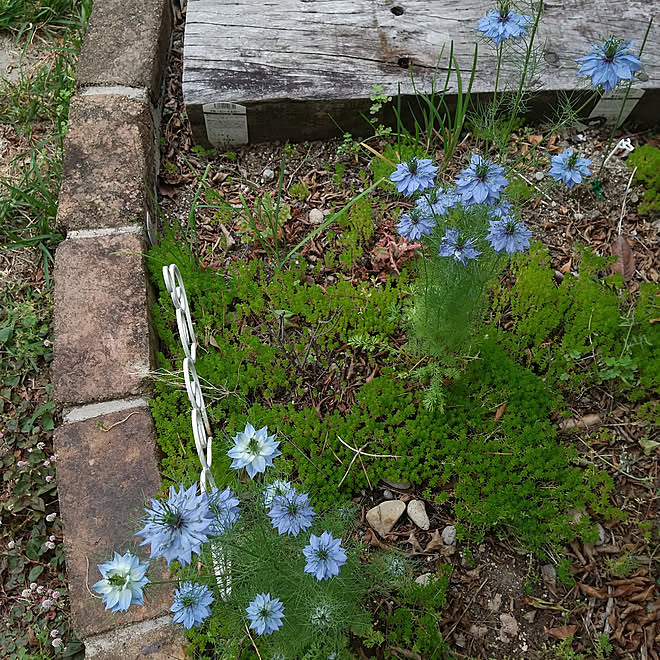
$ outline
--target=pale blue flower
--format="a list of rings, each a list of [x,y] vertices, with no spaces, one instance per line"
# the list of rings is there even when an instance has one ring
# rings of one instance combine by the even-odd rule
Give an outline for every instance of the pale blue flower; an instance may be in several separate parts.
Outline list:
[[[642,64],[638,57],[631,52],[632,42],[610,37],[601,44],[593,44],[589,54],[576,60],[581,66],[577,73],[578,76],[591,76],[592,84],[595,88],[602,86],[605,93],[613,91],[622,80],[632,80],[635,72],[643,69]]]
[[[454,228],[447,230],[440,246],[439,256],[444,257],[453,257],[455,261],[460,261],[463,265],[467,265],[467,259],[474,259],[481,254],[475,247],[473,239],[466,239],[459,235],[458,229]]]
[[[183,565],[190,563],[192,551],[199,554],[201,550],[201,544],[206,542],[214,519],[209,507],[208,497],[205,493],[197,494],[197,483],[186,490],[182,484],[178,493],[174,490],[174,486],[170,486],[169,498],[165,503],[152,498],[152,509],[146,508],[147,519],[142,521],[146,526],[135,534],[146,538],[141,545],[151,544],[151,558],[162,556],[166,559],[168,566],[175,559]]]
[[[246,468],[249,476],[253,478],[258,473],[265,472],[266,467],[272,466],[274,458],[282,454],[277,448],[281,442],[274,440],[275,435],[268,436],[267,426],[257,430],[248,422],[244,431],[237,434],[233,439],[235,444],[228,452],[228,456],[234,459],[230,467],[236,469]]]
[[[518,40],[527,34],[527,27],[534,21],[531,17],[520,14],[508,8],[508,3],[502,3],[499,10],[490,9],[485,17],[479,20],[477,30],[490,39],[497,45],[510,38]]]
[[[410,241],[418,241],[424,235],[430,235],[435,225],[435,220],[431,217],[423,217],[418,211],[414,210],[410,213],[402,214],[397,225],[398,233]]]
[[[209,507],[214,519],[211,524],[210,533],[213,536],[218,536],[228,529],[230,529],[239,517],[239,500],[228,487],[223,492],[216,488],[208,495]]]
[[[267,485],[264,491],[264,505],[267,509],[270,507],[275,496],[284,495],[293,488],[291,482],[277,479]]]
[[[443,216],[448,214],[450,209],[454,208],[460,203],[461,198],[455,190],[434,188],[426,192],[416,200],[416,209],[422,217],[428,217],[433,218]]]
[[[410,161],[401,163],[396,166],[396,170],[389,176],[390,180],[395,183],[395,186],[398,191],[406,196],[410,196],[416,192],[421,191],[433,186],[433,181],[438,170],[438,167],[433,165],[431,159],[420,159],[413,157]]]
[[[473,154],[470,161],[470,166],[462,170],[456,182],[457,186],[457,192],[461,195],[463,203],[467,205],[478,203],[494,205],[499,198],[502,190],[508,184],[508,180],[503,176],[505,169],[485,159],[477,154]]]
[[[297,536],[301,531],[309,528],[312,524],[312,519],[316,515],[309,503],[309,495],[301,493],[292,488],[284,495],[276,496],[273,498],[271,510],[267,514],[272,520],[273,527],[277,529],[280,535],[285,533]]]
[[[567,149],[558,155],[552,157],[552,164],[548,174],[558,181],[565,183],[571,190],[574,185],[583,182],[583,177],[591,175],[591,170],[587,167],[592,161],[577,156],[572,149]]]
[[[182,623],[186,629],[200,626],[204,619],[211,615],[210,605],[214,600],[211,590],[208,586],[189,582],[184,582],[180,588],[176,590],[173,597],[174,602],[170,610],[173,614],[173,623]]]
[[[511,203],[507,201],[503,200],[496,205],[489,208],[487,212],[488,216],[493,219],[507,219],[512,216],[513,211],[513,207]]]
[[[132,605],[143,605],[143,588],[149,581],[145,575],[149,563],[140,561],[139,557],[127,552],[123,556],[115,551],[113,560],[97,565],[103,579],[92,585],[95,591],[103,595],[102,601],[106,606],[106,610],[114,611],[126,611]]]
[[[250,624],[249,628],[253,630],[260,635],[270,635],[281,627],[284,616],[284,608],[282,602],[277,598],[272,598],[270,594],[261,593],[257,595],[247,608],[247,613]]]
[[[303,553],[307,560],[305,568],[305,572],[312,574],[320,581],[338,575],[340,571],[340,567],[346,563],[347,559],[346,552],[341,546],[341,539],[334,539],[330,532],[324,531],[320,537],[313,534],[310,537],[310,543],[303,549]]]
[[[490,221],[489,233],[486,238],[489,243],[494,250],[499,253],[504,252],[511,253],[523,251],[529,247],[532,232],[521,222],[512,217],[502,219]]]

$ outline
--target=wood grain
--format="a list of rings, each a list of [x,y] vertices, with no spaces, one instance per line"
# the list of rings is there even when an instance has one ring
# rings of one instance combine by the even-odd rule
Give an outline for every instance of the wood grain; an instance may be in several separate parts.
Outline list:
[[[231,101],[248,105],[282,101],[310,101],[368,99],[374,86],[381,85],[388,94],[396,94],[399,87],[405,96],[414,92],[409,69],[414,72],[416,88],[426,91],[444,82],[449,44],[453,39],[455,53],[465,77],[471,68],[475,41],[479,43],[479,64],[474,91],[487,93],[493,90],[496,66],[494,51],[474,32],[478,21],[494,3],[484,0],[281,0],[238,0],[223,2],[216,0],[189,0],[185,35],[183,87],[185,103],[196,110],[208,102]],[[660,0],[546,0],[546,9],[537,41],[540,65],[538,85],[550,91],[589,89],[588,80],[577,78],[575,58],[586,54],[590,45],[611,34],[632,39],[637,47],[641,43],[651,12],[660,15]],[[660,42],[657,24],[650,35],[643,55],[649,80],[642,86],[660,88]],[[513,80],[514,67],[508,66],[503,79]]]

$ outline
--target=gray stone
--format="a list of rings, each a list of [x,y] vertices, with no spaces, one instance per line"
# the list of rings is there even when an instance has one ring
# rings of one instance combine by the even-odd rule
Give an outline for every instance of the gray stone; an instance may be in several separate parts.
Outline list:
[[[69,592],[74,628],[80,638],[95,635],[126,624],[168,614],[172,584],[151,585],[144,600],[145,606],[132,607],[120,616],[107,612],[101,601],[90,594],[89,587],[102,578],[96,565],[112,557],[113,550],[122,553],[137,546],[139,542],[131,536],[131,523],[143,517],[145,498],[159,493],[161,483],[153,422],[148,408],[136,408],[61,426],[55,433],[58,491],[64,535]],[[152,581],[169,579],[163,560],[152,562],[149,576]],[[150,555],[146,546],[137,550],[143,561]]]
[[[602,525],[600,523],[596,523],[596,524],[598,531],[598,538],[596,542],[595,543],[596,546],[600,546],[604,544],[606,540],[606,531]]]
[[[320,210],[315,208],[310,210],[309,215],[309,222],[312,224],[320,224],[324,221],[325,217],[324,213]]]
[[[387,489],[384,489],[383,492],[383,497],[388,500],[392,500],[396,498],[395,497],[391,490]]]
[[[94,2],[76,72],[76,82],[80,87],[113,85],[148,89],[156,100],[160,95],[162,76],[165,66],[172,26],[171,3],[167,0],[102,0]]]
[[[399,500],[383,502],[366,513],[366,518],[372,528],[381,536],[385,536],[391,531],[406,509],[405,503]]]
[[[429,518],[425,510],[425,506],[423,502],[418,500],[411,500],[407,506],[407,514],[414,524],[419,528],[423,530],[428,530],[430,526]]]
[[[416,577],[414,581],[418,584],[423,586],[427,586],[433,582],[437,578],[436,573],[429,572],[419,575],[421,576]]]
[[[511,640],[517,637],[519,630],[519,625],[515,618],[509,614],[501,614],[499,618],[502,625],[500,630],[499,639],[507,644]]]
[[[71,103],[67,133],[64,143],[64,161],[56,225],[64,231],[120,227],[136,222],[146,225],[146,212],[152,207],[148,191],[153,188],[154,174],[154,131],[150,109],[142,102],[113,94],[76,97]]]
[[[408,490],[412,487],[410,482],[401,482],[391,481],[384,479],[381,480],[391,488],[398,490]]]
[[[262,173],[262,177],[265,182],[269,182],[273,181],[275,177],[275,173],[272,169],[268,168],[265,168]]]
[[[543,180],[545,176],[545,173],[541,171],[537,171],[534,176],[536,181],[539,182]]]
[[[456,527],[452,525],[445,527],[442,532],[441,536],[443,541],[446,545],[452,545],[455,543],[457,534],[456,531]]]
[[[126,234],[96,238],[67,239],[57,247],[55,263],[55,330],[53,380],[55,398],[61,406],[71,406],[99,401],[138,396],[148,391],[152,361],[147,283],[142,258],[143,243],[138,235]]]

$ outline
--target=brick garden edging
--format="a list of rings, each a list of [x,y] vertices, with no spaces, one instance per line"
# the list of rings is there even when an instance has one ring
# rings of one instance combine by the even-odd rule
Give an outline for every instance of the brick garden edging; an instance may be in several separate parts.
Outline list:
[[[184,657],[185,639],[179,627],[173,625],[169,613],[170,585],[159,585],[148,592],[144,607],[131,608],[126,614],[111,615],[89,590],[100,577],[97,565],[117,551],[124,553],[131,543],[131,523],[140,519],[145,499],[159,490],[161,485],[155,431],[147,401],[155,338],[150,328],[150,294],[144,259],[157,164],[157,141],[162,83],[173,23],[171,0],[95,0],[76,73],[78,93],[71,103],[57,219],[59,228],[68,233],[55,256],[55,333],[53,373],[54,396],[65,420],[55,433],[58,490],[63,524],[73,628],[86,645],[86,657],[101,660],[168,659]],[[167,578],[164,562],[156,570],[157,579]]]

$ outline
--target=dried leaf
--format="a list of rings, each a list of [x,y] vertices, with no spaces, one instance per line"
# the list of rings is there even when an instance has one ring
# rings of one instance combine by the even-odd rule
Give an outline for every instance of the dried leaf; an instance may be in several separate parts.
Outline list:
[[[175,186],[165,182],[161,180],[158,184],[158,188],[160,195],[161,195],[170,199],[174,198],[177,192],[177,188]]]
[[[597,414],[588,414],[579,419],[571,418],[563,421],[560,425],[560,429],[564,431],[578,428],[583,429],[600,423],[602,418]]]
[[[585,595],[592,596],[598,599],[604,600],[608,598],[606,591],[597,589],[589,585],[578,583],[579,588]]]
[[[636,267],[634,255],[631,247],[623,236],[618,236],[612,246],[612,255],[618,257],[617,261],[611,267],[613,272],[618,272],[622,274],[625,280],[631,279],[634,275]]]
[[[533,134],[535,135],[531,135],[527,138],[529,142],[530,143],[534,146],[538,146],[543,140],[543,136],[541,135]]]
[[[497,422],[502,416],[508,404],[508,402],[503,402],[505,403],[500,404],[497,408],[494,421]]]
[[[414,533],[415,532],[411,532],[408,539],[407,540],[408,543],[412,545],[415,552],[420,553],[424,553],[424,551],[416,537]]]
[[[565,274],[569,272],[571,268],[572,264],[572,257],[564,264],[563,264],[559,270],[560,273]]]
[[[578,625],[566,625],[564,626],[556,627],[546,630],[547,634],[557,639],[562,640],[573,636],[578,629]]]
[[[440,530],[437,529],[431,533],[431,538],[426,547],[424,552],[430,552],[434,550],[443,549],[445,545],[441,537]]]

